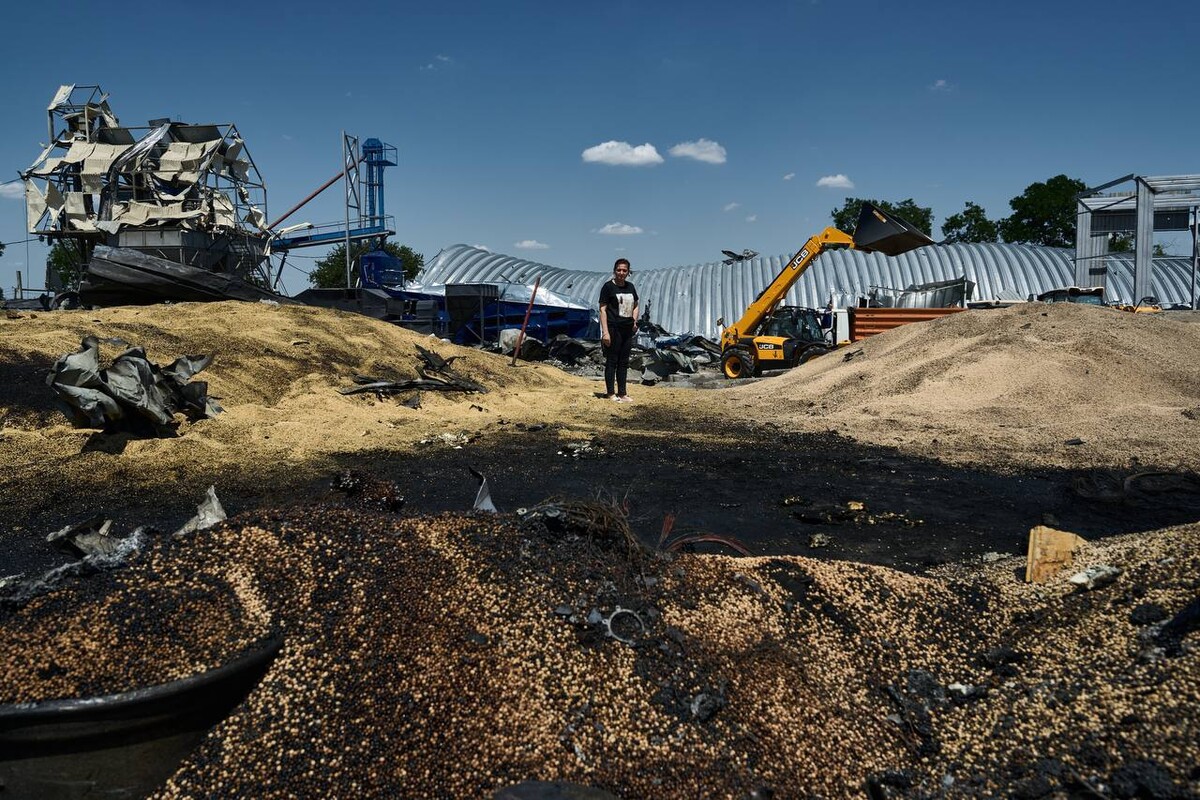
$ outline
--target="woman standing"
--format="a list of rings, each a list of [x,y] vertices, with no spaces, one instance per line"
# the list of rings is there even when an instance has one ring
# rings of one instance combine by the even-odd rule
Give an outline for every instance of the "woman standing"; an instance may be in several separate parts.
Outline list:
[[[627,279],[631,271],[628,259],[620,258],[613,265],[613,278],[602,285],[599,301],[599,317],[603,350],[605,355],[605,376],[607,399],[628,403],[633,401],[627,394],[626,380],[631,347],[637,328],[639,312],[639,301],[637,292],[632,283]]]

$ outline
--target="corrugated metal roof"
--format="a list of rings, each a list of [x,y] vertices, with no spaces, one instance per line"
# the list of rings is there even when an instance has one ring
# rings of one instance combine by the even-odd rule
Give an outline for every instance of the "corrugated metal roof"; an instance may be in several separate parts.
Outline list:
[[[925,247],[894,257],[849,250],[824,252],[787,295],[786,304],[823,308],[832,297],[835,307],[853,305],[873,287],[903,289],[913,285],[964,277],[976,284],[973,300],[1020,299],[1073,284],[1073,250],[1013,244],[954,244]],[[732,265],[718,263],[636,271],[630,276],[653,322],[674,333],[695,333],[712,337],[717,334],[716,319],[722,318],[731,325],[792,257],[788,255],[756,258]],[[506,282],[529,284],[540,274],[542,286],[589,306],[596,305],[601,285],[610,277],[609,273],[567,270],[459,244],[446,248],[433,258],[417,279],[423,283]],[[1186,258],[1155,258],[1154,293],[1162,302],[1191,302],[1191,260]],[[1108,255],[1107,299],[1132,303],[1133,259],[1131,255]]]

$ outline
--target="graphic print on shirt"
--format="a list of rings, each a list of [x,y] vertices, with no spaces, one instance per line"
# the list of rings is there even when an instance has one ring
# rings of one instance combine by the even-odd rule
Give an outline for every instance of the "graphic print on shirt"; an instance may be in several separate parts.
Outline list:
[[[619,292],[615,294],[618,304],[618,315],[621,317],[632,317],[635,303],[635,295],[631,293],[625,293]]]

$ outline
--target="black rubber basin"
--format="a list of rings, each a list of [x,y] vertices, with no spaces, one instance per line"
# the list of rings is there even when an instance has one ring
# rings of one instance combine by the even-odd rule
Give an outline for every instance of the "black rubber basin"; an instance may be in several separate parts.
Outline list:
[[[40,800],[74,800],[78,798],[143,798],[170,776],[211,727],[228,716],[258,682],[282,646],[282,635],[266,638],[250,652],[218,668],[185,679],[113,695],[0,706],[0,799],[33,798]]]

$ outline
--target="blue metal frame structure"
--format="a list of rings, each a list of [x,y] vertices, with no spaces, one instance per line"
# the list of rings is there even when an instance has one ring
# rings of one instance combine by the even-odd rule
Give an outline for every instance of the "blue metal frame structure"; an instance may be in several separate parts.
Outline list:
[[[393,218],[385,213],[384,168],[396,165],[396,148],[372,137],[361,144],[361,156],[354,153],[359,150],[357,138],[344,135],[343,145],[346,216],[344,222],[325,223],[272,239],[272,251],[285,252],[293,249],[374,238],[382,239],[395,234]],[[360,164],[365,165],[365,170],[358,169]]]

